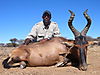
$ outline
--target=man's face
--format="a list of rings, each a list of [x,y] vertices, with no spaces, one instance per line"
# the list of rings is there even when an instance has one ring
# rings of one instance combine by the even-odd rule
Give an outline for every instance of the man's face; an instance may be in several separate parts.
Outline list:
[[[45,26],[51,25],[50,24],[50,19],[51,19],[49,15],[46,15],[41,18],[43,18],[43,22]]]
[[[46,15],[43,17],[43,21],[45,22],[49,22],[50,20],[50,16]]]

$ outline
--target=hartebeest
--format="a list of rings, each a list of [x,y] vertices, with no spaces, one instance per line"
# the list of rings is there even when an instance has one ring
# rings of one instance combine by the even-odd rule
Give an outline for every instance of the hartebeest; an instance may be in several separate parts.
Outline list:
[[[85,17],[88,23],[87,24],[84,29],[80,32],[74,28],[74,25],[73,27],[72,22],[74,18],[75,14],[70,10],[69,11],[71,14],[70,18],[68,22],[68,25],[71,30],[73,33],[75,37],[74,46],[71,50],[70,59],[73,61],[71,62],[76,62],[78,65],[80,70],[87,70],[87,63],[86,59],[87,55],[87,49],[88,41],[86,39],[86,34],[89,29],[89,28],[91,24],[91,18],[88,16],[87,11],[87,9],[83,14]]]
[[[56,64],[56,66],[59,66],[65,63],[62,62],[65,62],[66,58],[65,59],[64,55],[68,54],[68,49],[69,51],[68,47],[65,47],[67,46],[62,43],[63,42],[67,41],[65,42],[69,41],[68,40],[62,37],[53,37],[55,38],[51,38],[50,40],[33,43],[28,44],[30,45],[24,45],[20,46],[12,51],[9,55],[9,57],[5,60],[4,60],[3,64],[5,68],[7,68],[13,66],[14,63],[20,63],[20,67],[23,68],[24,68],[28,65],[29,66],[48,66]]]

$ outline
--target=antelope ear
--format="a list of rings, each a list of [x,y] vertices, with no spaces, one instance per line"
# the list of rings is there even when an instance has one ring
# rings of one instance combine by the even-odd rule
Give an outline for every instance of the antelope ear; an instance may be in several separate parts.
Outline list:
[[[74,44],[74,40],[69,40],[65,42],[63,42],[61,43],[69,46],[73,46]]]
[[[74,43],[76,41],[74,40],[68,40],[69,43]]]

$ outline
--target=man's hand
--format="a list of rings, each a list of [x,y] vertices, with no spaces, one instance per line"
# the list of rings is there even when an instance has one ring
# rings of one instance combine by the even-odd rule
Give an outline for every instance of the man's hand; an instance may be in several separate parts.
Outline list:
[[[26,40],[25,38],[24,45],[27,45],[32,42],[28,37]]]

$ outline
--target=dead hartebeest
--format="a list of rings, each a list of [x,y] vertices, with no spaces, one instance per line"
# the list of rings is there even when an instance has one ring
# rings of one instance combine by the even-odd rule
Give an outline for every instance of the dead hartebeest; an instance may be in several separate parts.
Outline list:
[[[87,55],[87,49],[88,41],[86,39],[86,34],[89,29],[89,28],[91,24],[91,18],[88,16],[87,11],[88,10],[84,11],[84,13],[83,14],[87,21],[88,22],[84,29],[80,32],[74,28],[74,25],[73,27],[72,22],[74,18],[75,14],[70,10],[69,11],[71,14],[70,18],[68,22],[68,25],[71,30],[73,33],[75,37],[74,46],[71,50],[70,59],[73,61],[71,62],[76,62],[78,65],[79,69],[84,71],[87,70],[87,59],[86,61]]]
[[[63,61],[64,63],[66,59],[67,60],[65,57],[66,54],[68,54],[68,50],[69,50],[67,46],[66,48],[66,44],[65,46],[62,42],[68,41],[68,40],[62,37],[53,37],[55,38],[51,38],[50,40],[33,43],[28,44],[30,45],[22,45],[15,49],[10,53],[8,58],[3,61],[3,65],[5,68],[9,68],[15,66],[12,64],[16,63],[20,63],[20,68],[25,68],[27,66],[48,66],[52,65],[59,66],[64,64]]]

